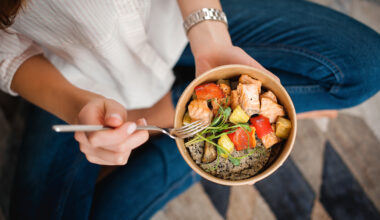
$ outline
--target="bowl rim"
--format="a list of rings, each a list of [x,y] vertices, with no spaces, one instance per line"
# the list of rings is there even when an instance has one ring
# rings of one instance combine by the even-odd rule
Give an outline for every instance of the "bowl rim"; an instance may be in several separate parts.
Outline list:
[[[291,98],[286,90],[279,81],[274,78],[264,71],[257,68],[245,65],[235,64],[228,64],[230,65],[225,65],[214,68],[207,71],[203,74],[192,81],[186,88],[181,95],[180,100],[179,98],[178,103],[181,103],[190,89],[202,83],[207,82],[208,75],[213,72],[220,71],[224,69],[236,68],[243,69],[249,69],[252,71],[259,72],[268,80],[275,84],[275,86],[279,88],[289,103],[292,111],[290,112],[287,111],[287,115],[292,122],[292,128],[290,136],[286,143],[290,145],[286,152],[283,148],[282,151],[272,163],[269,167],[255,175],[249,178],[241,180],[228,180],[219,178],[208,173],[195,163],[195,162],[191,157],[188,152],[185,146],[181,147],[181,139],[176,139],[177,148],[187,164],[197,173],[204,178],[208,180],[219,184],[231,186],[245,185],[249,184],[253,184],[269,176],[275,172],[288,158],[293,148],[297,131],[297,125],[296,112]],[[181,126],[178,120],[182,121],[183,115],[179,115],[179,105],[177,105],[175,111],[174,125],[177,127]],[[185,99],[186,103],[190,100],[186,100]],[[279,156],[284,154],[281,158]],[[267,169],[270,167],[272,169]],[[189,157],[185,156],[189,155]]]

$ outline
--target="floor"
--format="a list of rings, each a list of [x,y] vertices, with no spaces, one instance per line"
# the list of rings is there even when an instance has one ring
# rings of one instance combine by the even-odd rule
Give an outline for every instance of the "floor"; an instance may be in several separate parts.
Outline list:
[[[380,149],[380,92],[368,101],[356,107],[341,111],[337,119],[300,120],[296,144],[290,158],[275,174],[253,186],[231,187],[222,186],[203,180],[169,203],[151,219],[153,220],[198,219],[316,219],[380,219]],[[371,27],[380,33],[380,0],[313,0],[314,2],[334,8],[355,18]],[[292,184],[283,184],[290,180]]]

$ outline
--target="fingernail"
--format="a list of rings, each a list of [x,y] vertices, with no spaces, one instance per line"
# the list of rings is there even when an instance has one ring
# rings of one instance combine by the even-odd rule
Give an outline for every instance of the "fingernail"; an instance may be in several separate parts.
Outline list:
[[[145,118],[142,118],[141,120],[143,124],[143,125],[147,125],[147,122]]]
[[[127,133],[130,134],[132,134],[136,129],[136,124],[135,123],[131,123],[128,127],[127,129]]]
[[[110,118],[116,118],[122,121],[122,117],[118,114],[114,113],[110,115]]]

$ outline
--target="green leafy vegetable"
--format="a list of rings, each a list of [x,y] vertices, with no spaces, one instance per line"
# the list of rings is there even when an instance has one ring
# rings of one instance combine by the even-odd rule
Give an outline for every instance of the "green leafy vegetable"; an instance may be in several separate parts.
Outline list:
[[[185,143],[186,146],[196,143],[200,142],[205,141],[217,147],[217,159],[219,164],[219,156],[222,154],[227,154],[229,160],[232,164],[236,166],[240,165],[240,160],[248,156],[252,155],[255,151],[251,150],[248,154],[240,157],[234,157],[225,149],[214,141],[220,138],[223,134],[227,134],[235,132],[238,127],[244,128],[247,132],[251,132],[251,128],[247,123],[243,123],[234,125],[230,125],[228,121],[232,111],[230,107],[224,108],[219,105],[218,113],[211,123],[207,128],[195,135],[192,139]]]
[[[232,164],[236,166],[239,166],[240,164],[240,159],[233,157],[230,156],[229,159]]]

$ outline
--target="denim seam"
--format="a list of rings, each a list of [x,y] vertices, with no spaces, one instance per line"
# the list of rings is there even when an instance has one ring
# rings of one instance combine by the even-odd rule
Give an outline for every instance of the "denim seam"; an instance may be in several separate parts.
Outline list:
[[[287,52],[291,52],[297,54],[310,58],[320,63],[330,70],[336,79],[337,83],[331,86],[330,91],[335,93],[339,91],[340,88],[343,83],[344,77],[344,75],[338,65],[336,65],[333,61],[319,53],[312,51],[309,50],[305,48],[286,45],[276,44],[269,45],[263,44],[265,45],[243,45],[245,46],[274,49],[282,50]]]
[[[302,85],[296,86],[298,85],[289,86],[285,86],[285,87],[288,92],[288,93],[299,92],[311,93],[326,92],[326,89],[321,86],[317,84],[317,85]]]
[[[183,183],[184,182],[190,177],[194,180],[194,171],[192,171],[186,174],[186,175],[179,180],[174,183],[169,187],[167,191],[162,194],[153,202],[146,208],[145,208],[143,212],[138,215],[136,219],[145,219],[146,216],[145,215],[150,212],[153,207],[154,207],[163,200],[168,197],[169,194],[180,187]]]

